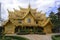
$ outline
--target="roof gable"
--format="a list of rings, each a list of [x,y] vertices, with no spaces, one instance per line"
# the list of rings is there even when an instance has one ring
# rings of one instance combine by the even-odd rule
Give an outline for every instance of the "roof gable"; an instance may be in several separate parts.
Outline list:
[[[13,24],[12,23],[9,19],[4,25],[5,26],[9,24]]]
[[[20,8],[20,10],[15,10],[14,8],[14,12],[7,11],[9,12],[9,18],[16,19],[24,19],[29,13],[35,18],[33,19],[39,20],[43,17],[40,15],[45,15],[40,13],[42,12],[37,12],[36,10],[38,9],[32,9],[29,4],[28,8]]]

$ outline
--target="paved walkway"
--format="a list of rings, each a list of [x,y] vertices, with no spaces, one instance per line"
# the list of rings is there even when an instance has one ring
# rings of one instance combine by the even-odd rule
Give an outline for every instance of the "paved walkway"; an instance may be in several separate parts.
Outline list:
[[[18,35],[14,34],[16,35],[13,34],[9,36],[19,36],[27,38],[31,40],[52,40],[51,37],[51,35],[55,35],[57,34],[53,34],[43,35],[32,34],[26,35]]]
[[[49,35],[38,35],[34,34],[32,35],[21,35],[19,36],[25,37],[31,40],[51,40],[51,36]]]

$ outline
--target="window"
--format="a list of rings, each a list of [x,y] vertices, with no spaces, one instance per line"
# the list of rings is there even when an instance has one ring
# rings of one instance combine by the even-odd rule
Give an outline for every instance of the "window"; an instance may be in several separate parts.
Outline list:
[[[22,20],[18,19],[18,22],[21,23],[22,23]]]
[[[38,21],[36,21],[36,24],[38,24]]]
[[[31,21],[31,19],[29,17],[27,21],[28,21],[29,24]]]

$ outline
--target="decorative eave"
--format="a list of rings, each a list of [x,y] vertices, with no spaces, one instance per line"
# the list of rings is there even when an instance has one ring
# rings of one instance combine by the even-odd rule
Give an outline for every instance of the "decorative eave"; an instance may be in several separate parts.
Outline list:
[[[22,10],[27,10],[29,9],[23,8],[19,6],[19,9]]]
[[[3,26],[7,25],[8,22],[9,24],[9,22],[13,24],[14,25],[15,25],[9,18],[8,20],[4,22]]]
[[[50,20],[50,18],[47,18],[46,21],[42,26],[42,27],[46,27],[44,26],[48,25],[49,21],[52,26],[53,26],[53,25]]]
[[[13,11],[9,11],[7,8],[7,10],[9,14],[10,17],[14,12]]]
[[[29,6],[28,9],[21,8],[20,10],[22,13],[24,9],[26,12],[26,14],[21,18],[18,17],[17,20],[19,18],[20,19],[24,19],[26,15],[28,15],[30,10],[30,12],[31,12],[31,8]],[[16,11],[14,13],[17,13],[18,11],[14,9]],[[31,13],[32,15],[33,17],[34,15],[32,13]],[[36,9],[35,10],[36,12]],[[15,14],[15,15],[16,15],[17,14]]]
[[[17,9],[13,8],[14,12],[19,12],[21,10],[15,10]]]
[[[38,9],[36,8],[37,9],[32,9],[29,4],[28,8],[24,8],[18,7],[21,9],[19,10],[14,9],[14,12],[11,12],[8,10],[10,16],[9,17],[13,19],[24,19],[29,13],[30,11],[31,13],[31,14],[35,20],[40,20],[42,19],[36,17],[41,17],[41,14],[42,14],[40,10],[40,12],[35,11]],[[25,13],[22,17],[18,15],[21,13],[21,12],[25,12]],[[36,14],[37,15],[34,14],[35,12]],[[19,14],[17,14],[18,12]],[[38,15],[39,13],[40,15]],[[14,17],[11,17],[12,16]]]
[[[29,8],[23,8],[19,6],[20,10],[21,10],[24,11],[22,10],[28,11],[26,10],[36,11],[37,9],[38,8],[32,9],[30,5],[30,3],[28,7]]]
[[[9,21],[6,20],[2,25],[5,26],[3,25],[7,25],[5,24]]]
[[[12,11],[9,11],[7,8],[8,13],[12,13]]]

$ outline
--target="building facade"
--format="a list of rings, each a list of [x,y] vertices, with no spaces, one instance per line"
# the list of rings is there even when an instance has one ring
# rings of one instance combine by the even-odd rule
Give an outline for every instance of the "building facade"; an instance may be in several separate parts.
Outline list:
[[[20,33],[25,31],[30,33],[34,33],[39,32],[40,33],[44,33],[49,34],[47,33],[52,33],[52,29],[51,31],[52,27],[52,24],[50,20],[50,18],[47,18],[45,13],[37,12],[37,9],[32,9],[29,4],[28,8],[21,8],[20,6],[20,10],[18,10],[14,9],[14,12],[8,10],[9,16],[9,20],[5,23],[4,28],[5,26],[5,33],[8,34],[12,34],[20,32],[18,33]]]

